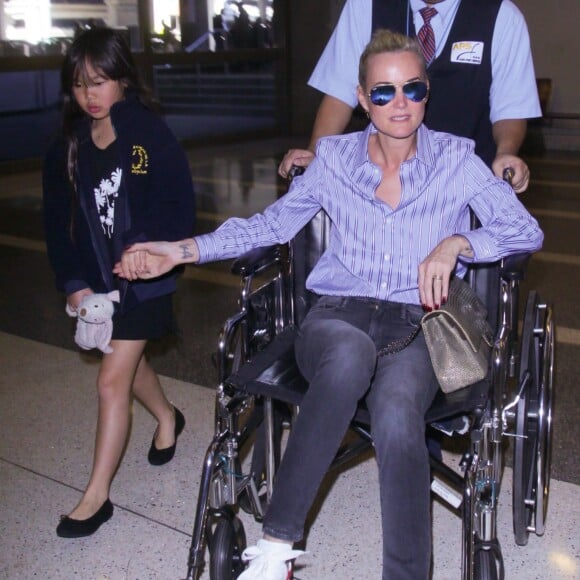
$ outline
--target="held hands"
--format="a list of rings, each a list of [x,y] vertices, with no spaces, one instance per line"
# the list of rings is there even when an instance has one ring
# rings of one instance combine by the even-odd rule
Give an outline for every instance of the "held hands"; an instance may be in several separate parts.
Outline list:
[[[455,235],[442,240],[423,261],[419,266],[419,294],[424,310],[429,311],[439,308],[447,299],[451,274],[455,267],[459,255],[472,257],[473,253],[467,239],[459,235]]]
[[[498,154],[495,158],[492,164],[492,170],[497,177],[504,178],[504,174],[505,170],[511,168],[513,171],[513,176],[511,182],[512,187],[516,193],[523,193],[527,188],[529,184],[530,174],[529,168],[523,160],[515,155],[507,154]]]
[[[304,149],[292,149],[287,152],[279,166],[278,171],[279,175],[284,178],[288,178],[290,170],[292,166],[307,167],[314,158],[314,154],[312,151]]]
[[[128,280],[145,279],[155,278],[168,272],[179,264],[198,261],[199,257],[197,245],[193,239],[174,242],[153,242],[137,243],[125,250],[121,257],[121,261],[114,266],[113,273]]]

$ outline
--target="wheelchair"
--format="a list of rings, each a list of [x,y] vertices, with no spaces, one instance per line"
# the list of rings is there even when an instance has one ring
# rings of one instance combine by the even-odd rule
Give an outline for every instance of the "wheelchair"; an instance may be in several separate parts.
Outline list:
[[[209,551],[209,571],[211,580],[235,579],[244,569],[241,555],[247,544],[239,512],[240,508],[261,522],[273,487],[274,477],[282,452],[283,428],[289,426],[308,386],[295,365],[293,346],[296,333],[314,298],[305,288],[306,277],[327,245],[330,222],[322,211],[288,245],[251,250],[233,263],[232,272],[242,278],[238,312],[225,322],[219,338],[217,353],[218,382],[215,409],[215,432],[204,459],[188,563],[187,580],[199,579],[204,568],[206,547]],[[425,418],[426,427],[467,416],[470,425],[458,473],[437,457],[431,456],[432,489],[462,520],[461,579],[496,580],[504,578],[504,565],[495,527],[504,461],[504,448],[513,446],[513,528],[516,544],[526,545],[530,533],[543,535],[548,505],[553,392],[554,326],[552,307],[542,301],[535,290],[528,293],[519,332],[519,287],[530,255],[513,255],[493,265],[472,265],[466,278],[486,306],[495,337],[486,380],[449,394],[439,391]],[[350,426],[350,434],[334,459],[333,468],[342,466],[372,447],[368,412],[362,402]]]

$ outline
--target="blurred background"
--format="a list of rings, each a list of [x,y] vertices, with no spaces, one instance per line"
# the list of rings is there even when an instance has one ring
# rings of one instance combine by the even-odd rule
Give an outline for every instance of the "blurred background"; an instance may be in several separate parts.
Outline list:
[[[306,82],[334,26],[344,0],[88,0],[0,0],[0,163],[36,159],[42,156],[48,141],[59,125],[59,70],[63,53],[77,32],[85,28],[103,24],[124,30],[147,80],[162,104],[169,125],[185,144],[216,143],[260,137],[297,136],[296,146],[306,144],[320,97]],[[580,76],[570,72],[576,69],[574,60],[580,48],[574,24],[580,20],[580,3],[576,0],[559,0],[557,7],[542,0],[516,0],[528,23],[545,118],[532,124],[526,147],[535,150],[580,150]]]

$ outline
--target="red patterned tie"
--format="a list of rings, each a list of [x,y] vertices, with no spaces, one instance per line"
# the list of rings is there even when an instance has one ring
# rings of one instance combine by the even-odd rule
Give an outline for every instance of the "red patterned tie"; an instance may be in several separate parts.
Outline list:
[[[430,21],[437,13],[436,9],[432,7],[425,7],[419,11],[423,18],[424,23],[417,35],[420,42],[423,54],[427,65],[432,61],[435,55],[435,39],[433,30]]]

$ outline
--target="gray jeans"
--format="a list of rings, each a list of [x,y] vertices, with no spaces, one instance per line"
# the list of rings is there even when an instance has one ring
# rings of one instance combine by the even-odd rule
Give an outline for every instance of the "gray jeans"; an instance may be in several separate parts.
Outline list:
[[[428,578],[431,552],[430,495],[430,477],[425,437],[424,416],[438,389],[422,333],[418,334],[411,344],[398,353],[377,357],[377,351],[391,342],[406,337],[419,325],[423,312],[421,307],[364,298],[322,297],[307,315],[295,346],[299,368],[310,384],[293,427],[275,483],[273,496],[264,521],[263,532],[282,540],[297,541],[302,539],[306,518],[322,481],[341,443],[360,400],[365,396],[371,417],[371,427],[379,474],[383,536],[383,578],[390,580],[420,580]]]

